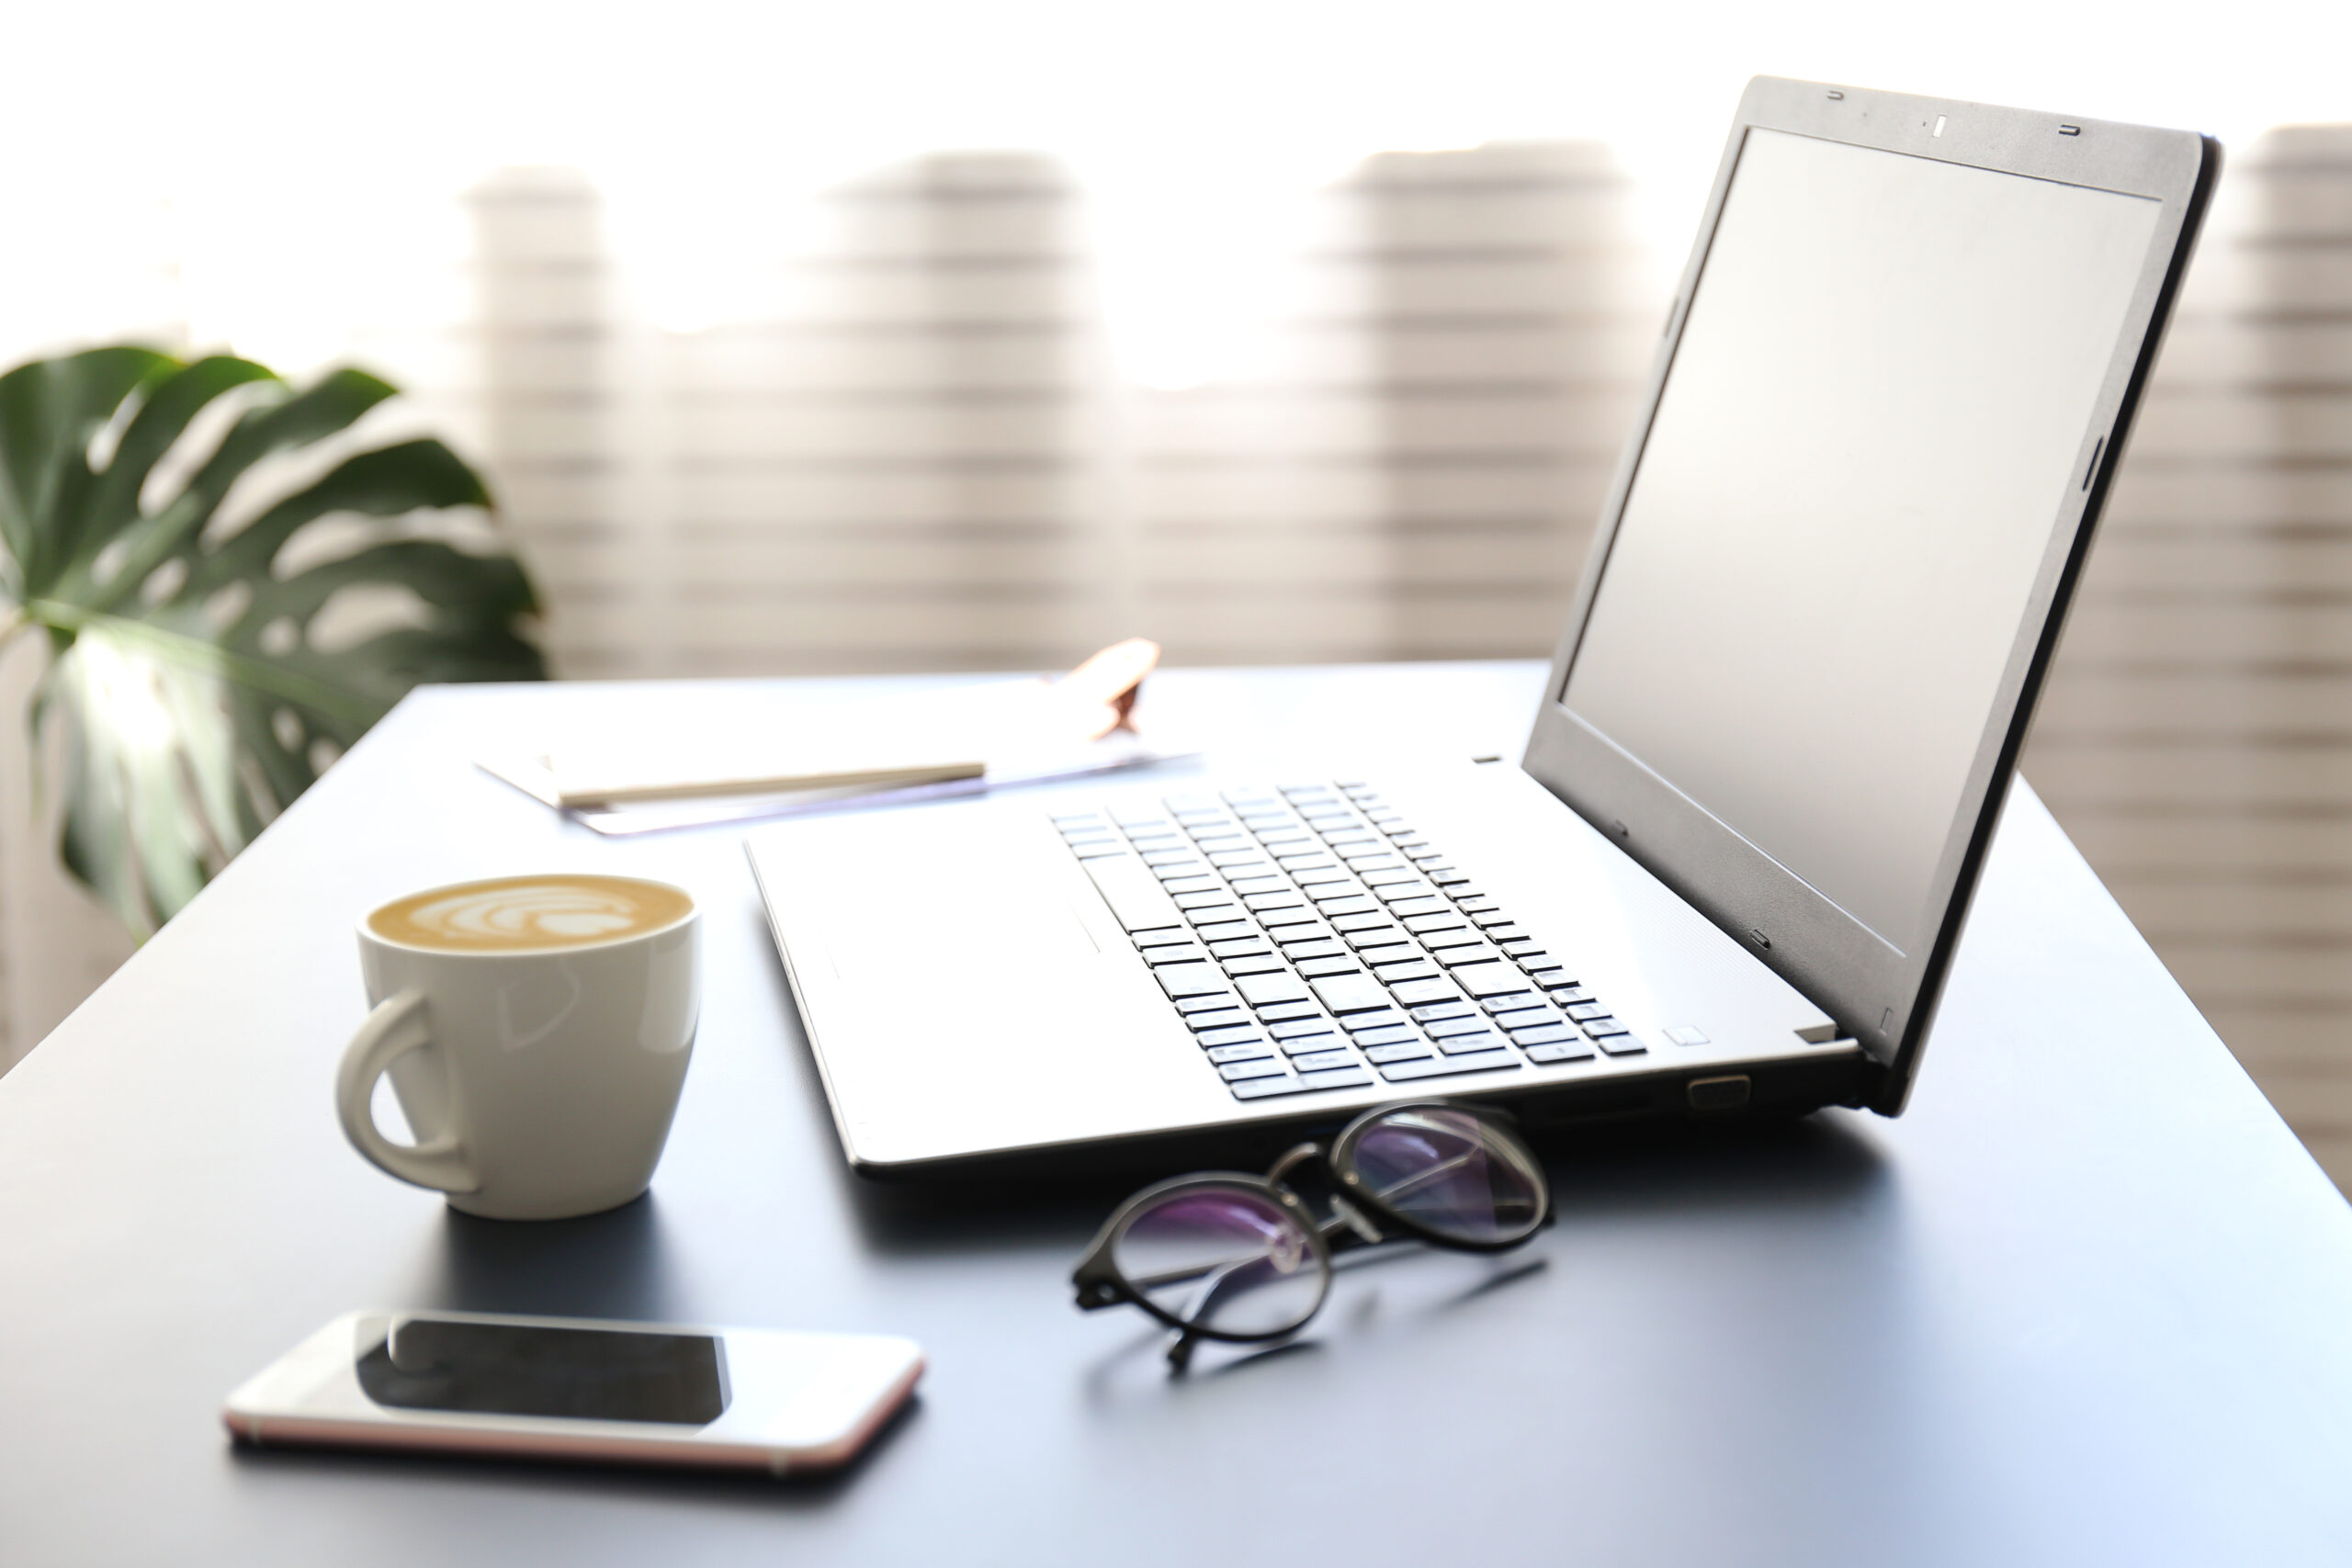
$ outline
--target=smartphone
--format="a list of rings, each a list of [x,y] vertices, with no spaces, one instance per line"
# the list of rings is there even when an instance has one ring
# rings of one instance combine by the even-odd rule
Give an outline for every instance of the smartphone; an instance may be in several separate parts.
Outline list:
[[[328,1324],[229,1396],[223,1420],[238,1439],[252,1444],[376,1448],[594,1462],[648,1463],[785,1472],[834,1467],[853,1457],[910,1395],[924,1367],[919,1347],[904,1338],[458,1313],[369,1311],[347,1314]]]

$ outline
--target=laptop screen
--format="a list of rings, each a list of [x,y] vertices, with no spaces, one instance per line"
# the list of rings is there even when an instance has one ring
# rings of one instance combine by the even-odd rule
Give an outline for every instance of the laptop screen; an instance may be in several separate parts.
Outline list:
[[[2003,675],[2068,491],[2086,479],[2086,433],[2163,209],[2159,201],[1757,128],[1747,133],[1565,687],[1563,702],[1602,736],[1900,953],[1928,945],[1942,908],[1928,907],[1936,874],[1994,712]]]

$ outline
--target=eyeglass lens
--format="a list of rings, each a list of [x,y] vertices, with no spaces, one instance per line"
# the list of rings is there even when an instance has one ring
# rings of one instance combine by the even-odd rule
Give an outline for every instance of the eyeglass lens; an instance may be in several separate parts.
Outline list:
[[[1514,1138],[1473,1114],[1442,1107],[1414,1107],[1389,1113],[1364,1128],[1347,1151],[1363,1192],[1429,1232],[1478,1245],[1498,1245],[1528,1235],[1542,1219],[1545,1187],[1542,1170]]]
[[[1272,1336],[1306,1322],[1319,1305],[1329,1280],[1302,1221],[1273,1199],[1238,1188],[1196,1188],[1170,1193],[1136,1213],[1114,1245],[1112,1261],[1125,1281],[1176,1321],[1238,1336]]]

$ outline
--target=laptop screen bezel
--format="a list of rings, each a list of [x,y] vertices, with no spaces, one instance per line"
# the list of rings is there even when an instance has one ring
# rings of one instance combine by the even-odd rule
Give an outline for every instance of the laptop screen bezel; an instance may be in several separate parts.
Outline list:
[[[2043,679],[2219,168],[2219,143],[2185,132],[1782,79],[1756,78],[1745,93],[1664,330],[1632,435],[1617,468],[1522,762],[1525,770],[1826,1011],[1884,1068],[1870,1098],[1873,1108],[1893,1115],[1903,1107]],[[1930,886],[1933,938],[1899,952],[1566,707],[1564,696],[1744,144],[1759,129],[2154,199],[2163,205],[2094,408],[2081,438],[2076,470],[2091,479],[2057,501],[2051,535]]]

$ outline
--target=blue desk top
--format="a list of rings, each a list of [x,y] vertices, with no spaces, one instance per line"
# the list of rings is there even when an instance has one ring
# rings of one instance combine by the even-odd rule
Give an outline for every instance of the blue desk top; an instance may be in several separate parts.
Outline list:
[[[1525,1251],[1498,1260],[1407,1250],[1348,1269],[1305,1339],[1255,1357],[1216,1352],[1173,1382],[1138,1317],[1072,1310],[1066,1269],[1127,1181],[878,1189],[845,1172],[734,832],[602,841],[472,769],[474,754],[566,723],[652,710],[763,725],[873,689],[854,682],[435,689],[414,695],[0,1087],[0,1551],[7,1563],[941,1563],[1464,1562],[2339,1564],[2352,1558],[2352,1216],[2027,789],[2011,801],[1911,1110],[1896,1122],[1833,1110],[1795,1124],[1588,1141],[1552,1151],[1561,1222]],[[692,887],[707,911],[705,1024],[671,1145],[650,1199],[607,1216],[537,1226],[470,1220],[366,1167],[344,1143],[329,1107],[334,1063],[363,1010],[351,922],[374,900],[442,879],[551,866],[655,874]],[[224,1392],[333,1314],[360,1305],[441,1306],[909,1333],[933,1359],[919,1404],[845,1476],[788,1483],[232,1450],[216,1421]],[[1252,761],[1404,734],[1418,750],[1518,752],[1542,668],[1490,664],[1158,674],[1146,713]]]

